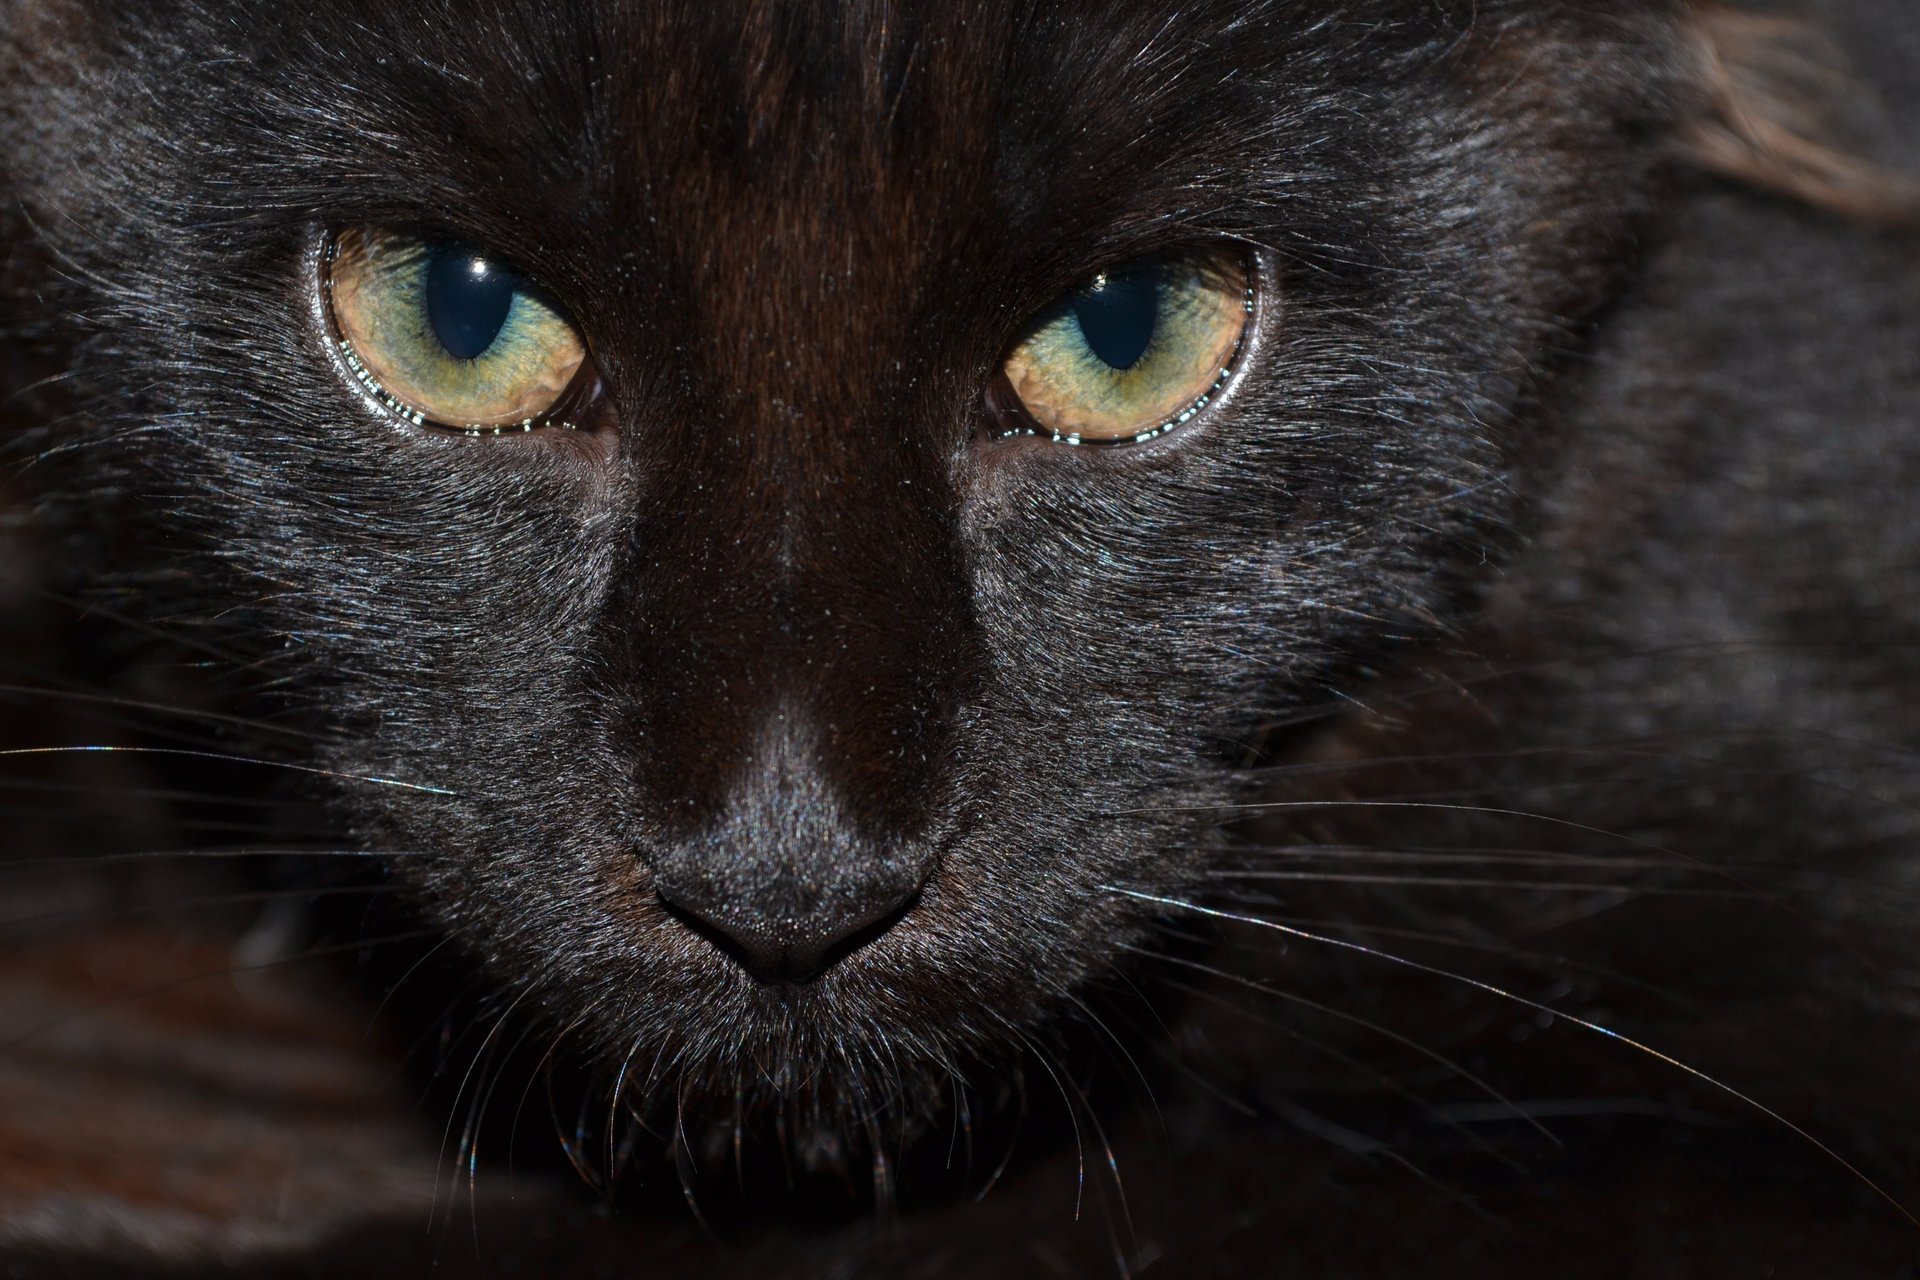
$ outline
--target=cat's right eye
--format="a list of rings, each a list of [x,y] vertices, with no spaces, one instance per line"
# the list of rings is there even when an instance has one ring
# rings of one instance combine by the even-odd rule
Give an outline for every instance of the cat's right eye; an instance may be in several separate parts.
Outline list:
[[[574,324],[530,282],[472,247],[370,228],[348,228],[334,237],[325,254],[325,295],[334,337],[350,370],[391,409],[414,423],[489,434],[567,424],[563,412],[577,404],[591,372],[584,342]]]

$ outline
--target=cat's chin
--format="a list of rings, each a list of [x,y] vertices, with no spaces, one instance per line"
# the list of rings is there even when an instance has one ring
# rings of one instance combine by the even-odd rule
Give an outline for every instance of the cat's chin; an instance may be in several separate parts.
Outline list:
[[[727,971],[724,959],[709,972],[645,978],[646,998],[616,1013],[588,1014],[592,1026],[558,1022],[559,1010],[542,1017],[555,1053],[532,1077],[536,1091],[559,1079],[568,1110],[591,1118],[588,1126],[555,1130],[570,1155],[584,1146],[596,1171],[610,1160],[675,1164],[693,1182],[738,1181],[742,1156],[771,1176],[842,1186],[857,1199],[866,1199],[877,1162],[915,1160],[928,1134],[988,1127],[1009,1109],[1028,1054],[1049,1052],[1062,1026],[1056,1016],[1037,1010],[1025,1024],[995,1016],[991,1025],[973,1025],[946,1009],[902,1013],[899,996],[925,1003],[914,974],[893,975],[894,1000],[876,998],[865,976],[832,970],[805,984],[775,988]]]

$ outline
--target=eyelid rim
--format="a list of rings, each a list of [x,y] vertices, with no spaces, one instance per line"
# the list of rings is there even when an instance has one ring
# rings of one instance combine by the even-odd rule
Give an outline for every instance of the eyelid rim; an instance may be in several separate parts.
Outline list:
[[[590,341],[569,310],[542,285],[514,268],[509,258],[492,258],[570,328],[581,343],[582,359],[567,386],[544,412],[520,423],[492,424],[463,424],[438,419],[393,395],[359,356],[340,324],[334,300],[333,268],[342,234],[349,231],[372,231],[387,235],[410,236],[432,245],[436,240],[465,245],[467,241],[425,230],[369,223],[330,224],[320,229],[312,259],[315,318],[336,373],[378,416],[439,435],[467,439],[513,438],[554,430],[570,432],[590,431],[589,415],[606,390]]]
[[[1180,243],[1131,255],[1090,272],[1089,276],[1149,257],[1168,257],[1190,252],[1231,251],[1240,255],[1246,280],[1246,319],[1222,372],[1212,385],[1178,414],[1136,434],[1107,437],[1086,437],[1059,433],[1038,422],[1013,389],[1005,367],[1010,356],[1043,325],[1074,291],[1069,288],[1026,320],[1001,353],[983,390],[983,405],[991,426],[988,439],[992,443],[1030,439],[1077,449],[1134,449],[1180,433],[1216,412],[1242,380],[1251,356],[1260,343],[1272,274],[1268,254],[1258,246],[1237,237],[1221,237],[1208,241]]]

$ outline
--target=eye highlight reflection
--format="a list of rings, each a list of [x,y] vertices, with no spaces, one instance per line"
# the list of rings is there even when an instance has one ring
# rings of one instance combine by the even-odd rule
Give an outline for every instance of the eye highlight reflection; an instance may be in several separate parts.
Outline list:
[[[1230,375],[1252,315],[1251,273],[1244,253],[1238,246],[1141,257],[1102,272],[1037,315],[1001,366],[992,396],[1007,434],[1044,434],[1067,444],[1140,442],[1183,424],[1206,407]]]
[[[348,228],[337,235],[327,251],[325,291],[329,318],[342,356],[355,376],[390,409],[410,421],[482,435],[573,425],[564,415],[587,399],[592,379],[584,342],[574,325],[531,283],[469,246],[370,228]]]

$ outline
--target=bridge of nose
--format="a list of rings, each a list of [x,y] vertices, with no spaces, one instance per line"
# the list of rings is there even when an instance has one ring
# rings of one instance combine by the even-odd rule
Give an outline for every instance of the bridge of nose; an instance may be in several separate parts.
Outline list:
[[[846,823],[870,833],[903,832],[918,825],[961,673],[970,600],[958,546],[943,503],[944,477],[903,452],[896,437],[844,422],[821,428],[856,438],[825,443],[812,453],[692,445],[639,536],[630,600],[615,625],[627,628],[632,661],[626,682],[643,710],[647,764],[640,781],[657,811],[685,829],[713,830],[750,795],[767,791],[754,777],[770,768],[814,779]],[[785,717],[798,735],[770,754],[766,727]],[[877,456],[850,461],[843,455],[857,450]]]
[[[663,898],[728,943],[761,976],[810,972],[829,948],[892,915],[919,887],[929,870],[954,707],[965,668],[970,592],[954,530],[945,461],[896,406],[817,368],[769,375],[755,396],[734,398],[698,422],[683,423],[636,537],[627,684],[641,713],[637,777],[654,836],[646,852]]]
[[[633,624],[643,633],[648,665],[641,678],[660,725],[654,741],[675,744],[656,779],[709,827],[725,813],[724,791],[740,775],[775,709],[805,717],[812,736],[805,744],[851,822],[875,829],[908,827],[952,691],[971,600],[954,525],[954,417],[916,395],[915,371],[939,358],[914,301],[926,251],[909,232],[871,210],[837,219],[829,185],[803,188],[813,199],[776,201],[743,187],[732,210],[741,227],[702,256],[691,295],[697,298],[698,358],[688,369],[690,391],[669,420],[643,424],[634,461],[644,478]]]
[[[656,874],[707,913],[792,937],[828,932],[917,886],[936,819],[954,709],[966,670],[971,597],[954,520],[952,414],[919,401],[915,377],[949,358],[939,344],[947,326],[927,291],[943,289],[945,232],[911,210],[919,183],[889,180],[883,111],[869,131],[844,126],[844,113],[774,112],[777,139],[720,131],[734,146],[703,146],[671,170],[703,198],[649,202],[679,263],[684,389],[661,417],[636,425],[629,453],[642,493],[629,564],[611,620],[625,667],[614,674],[636,709],[636,771]],[[683,209],[724,210],[725,228],[678,226]]]

